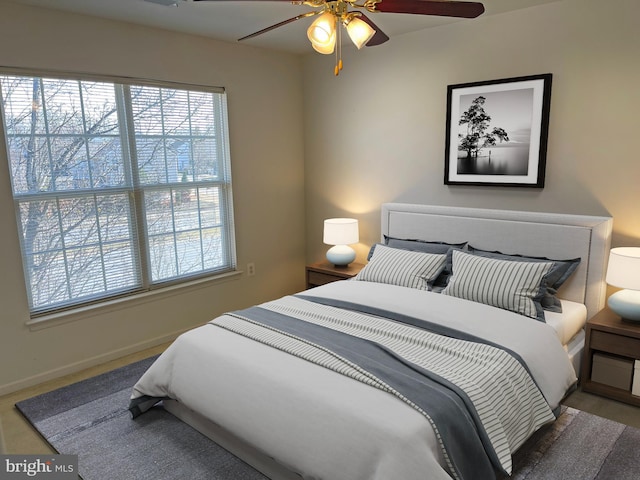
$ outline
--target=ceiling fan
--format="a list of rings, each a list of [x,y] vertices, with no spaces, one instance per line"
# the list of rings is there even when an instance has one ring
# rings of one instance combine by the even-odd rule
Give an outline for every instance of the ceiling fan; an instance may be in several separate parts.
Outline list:
[[[315,9],[301,14],[238,39],[240,41],[255,37],[303,18],[318,16],[307,30],[307,35],[314,49],[323,54],[332,54],[336,51],[336,64],[334,72],[337,76],[342,68],[341,51],[341,25],[345,28],[349,36],[358,49],[364,46],[375,46],[387,42],[390,38],[376,26],[362,10],[371,13],[396,13],[471,18],[475,18],[484,12],[484,5],[478,2],[446,0],[362,0],[362,4],[356,0],[238,0],[242,1],[272,1],[287,2],[297,5],[305,5]],[[155,3],[178,5],[178,0],[146,0]],[[191,0],[196,1],[235,1],[233,0]]]

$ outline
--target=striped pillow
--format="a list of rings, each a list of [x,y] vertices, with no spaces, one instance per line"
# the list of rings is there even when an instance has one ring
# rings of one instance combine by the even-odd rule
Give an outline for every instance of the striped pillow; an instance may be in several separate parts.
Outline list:
[[[507,254],[497,251],[487,251],[468,245],[468,252],[480,256],[498,259],[515,261],[536,262],[552,262],[553,266],[545,276],[543,280],[544,291],[541,301],[542,308],[547,311],[562,313],[562,306],[560,300],[556,295],[559,288],[564,284],[577,268],[582,258],[567,259],[565,260],[552,259],[544,257],[534,257],[517,254]]]
[[[495,259],[478,256],[455,250],[452,253],[452,264],[453,274],[447,286],[441,293],[485,304],[512,311],[544,322],[544,315],[540,301],[543,294],[543,278],[553,266],[553,262],[521,262]]]
[[[357,280],[396,285],[425,290],[430,290],[432,284],[445,266],[446,254],[431,254],[392,248],[379,244],[376,248],[370,262],[353,278]]]

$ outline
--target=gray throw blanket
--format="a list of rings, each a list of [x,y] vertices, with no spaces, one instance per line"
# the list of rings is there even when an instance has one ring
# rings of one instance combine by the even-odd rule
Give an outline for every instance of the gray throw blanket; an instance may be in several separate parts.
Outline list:
[[[208,325],[225,329],[287,352],[348,376],[394,395],[419,412],[429,421],[435,433],[448,469],[453,478],[468,480],[494,478],[496,471],[511,473],[511,448],[517,448],[531,432],[554,418],[546,402],[525,368],[507,352],[493,346],[453,338],[450,330],[443,336],[415,327],[423,321],[405,318],[392,321],[376,316],[326,305],[292,296],[226,315],[213,321]],[[154,399],[142,397],[132,401],[130,408],[135,415],[148,408]]]
[[[377,313],[364,305],[355,310],[368,310],[368,314],[332,307],[329,300],[296,296],[283,299],[229,314],[244,323],[253,323],[269,329],[269,334],[226,320],[211,323],[338,371],[342,368],[317,359],[312,347],[319,347],[353,365],[375,379],[374,386],[389,391],[423,414],[432,423],[451,474],[454,478],[481,479],[494,477],[494,470],[510,473],[511,465],[509,443],[516,443],[508,428],[523,432],[517,420],[514,425],[505,427],[506,433],[496,426],[506,422],[492,410],[522,410],[521,422],[543,424],[554,419],[552,412],[525,368],[508,352],[493,346],[452,339],[456,332],[446,328],[446,338],[414,327],[438,328],[419,319],[395,318],[393,322],[370,314]],[[308,343],[310,351],[292,351],[286,340],[274,341],[273,331]],[[524,386],[518,393],[504,393],[515,384]],[[467,370],[467,379],[461,377],[457,372]],[[482,394],[477,394],[483,382],[487,384]],[[392,316],[389,312],[377,312],[387,317]]]

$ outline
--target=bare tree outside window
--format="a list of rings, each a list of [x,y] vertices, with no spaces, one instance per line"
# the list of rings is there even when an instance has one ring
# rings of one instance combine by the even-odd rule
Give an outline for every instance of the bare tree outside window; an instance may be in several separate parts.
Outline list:
[[[235,263],[229,211],[231,207],[229,170],[226,140],[226,107],[223,94],[179,89],[76,80],[0,75],[0,90],[13,192],[17,210],[28,293],[33,313],[44,312],[116,295],[149,289],[164,282],[233,269]]]

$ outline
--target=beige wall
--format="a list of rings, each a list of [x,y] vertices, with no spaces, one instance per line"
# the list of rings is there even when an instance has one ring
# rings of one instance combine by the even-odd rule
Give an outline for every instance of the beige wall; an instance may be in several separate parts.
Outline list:
[[[333,78],[333,58],[312,54],[301,60],[295,56],[125,24],[19,6],[0,1],[0,65],[111,74],[226,87],[228,94],[239,267],[255,261],[256,277],[239,276],[227,282],[155,296],[148,301],[132,302],[44,330],[30,331],[24,324],[29,319],[4,152],[0,153],[0,268],[0,393],[156,343],[227,310],[238,308],[300,289],[303,285],[303,262],[321,259],[327,247],[321,243],[323,218],[351,214],[361,220],[360,261],[379,236],[379,204],[393,201],[590,214],[615,216],[614,245],[640,245],[640,166],[635,149],[640,78],[640,37],[637,32],[640,4],[637,0],[566,0],[507,14],[468,21],[392,38],[387,44],[356,52],[345,47],[343,73]],[[554,74],[545,189],[450,187],[443,185],[446,85],[550,72]]]
[[[256,274],[253,278],[242,274],[229,281],[176,291],[74,317],[71,322],[32,332],[25,324],[29,317],[4,148],[0,152],[0,307],[0,394],[170,339],[175,333],[205,322],[222,312],[243,307],[301,289],[304,285],[304,194],[303,190],[302,69],[301,60],[295,56],[126,24],[15,5],[0,0],[0,66],[27,67],[117,75],[226,87],[228,97],[238,262],[243,271],[248,262],[255,262]]]
[[[333,77],[333,57],[305,56],[305,189],[307,205],[307,261],[321,260],[327,247],[322,244],[322,219],[333,216],[352,215],[361,220],[361,243],[357,250],[361,261],[370,245],[379,239],[379,204],[390,201],[614,216],[614,245],[640,245],[640,163],[637,152],[640,70],[639,0],[566,0],[496,16],[489,16],[392,38],[387,44],[358,51],[343,49],[344,69],[338,78]],[[447,85],[535,74],[553,73],[548,154],[545,189],[444,186],[444,152]]]

